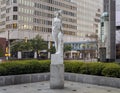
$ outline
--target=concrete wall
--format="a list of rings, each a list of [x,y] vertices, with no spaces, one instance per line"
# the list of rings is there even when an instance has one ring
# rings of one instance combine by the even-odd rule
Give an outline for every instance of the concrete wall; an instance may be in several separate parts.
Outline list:
[[[101,76],[87,75],[80,74],[70,73],[65,73],[64,77],[65,79],[66,80],[76,82],[85,83],[98,85],[102,86],[106,86],[120,88],[120,78],[116,78],[106,77]],[[4,76],[0,76],[0,86],[11,85],[17,84],[28,83],[38,82],[42,81],[46,81],[50,80],[50,73],[43,73],[39,74],[30,74],[20,75]]]

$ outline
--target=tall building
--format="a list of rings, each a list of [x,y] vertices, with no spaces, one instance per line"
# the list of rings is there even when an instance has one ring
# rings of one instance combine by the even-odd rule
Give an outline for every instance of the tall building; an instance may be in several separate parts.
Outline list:
[[[7,38],[9,34],[9,38],[12,39],[22,39],[26,38],[30,39],[34,37],[38,34],[39,34],[46,40],[52,40],[51,35],[52,19],[54,16],[54,11],[56,11],[60,9],[63,10],[63,29],[65,36],[64,35],[65,41],[79,41],[79,39],[81,38],[77,37],[77,7],[75,3],[71,2],[71,0],[0,0],[0,35],[1,37],[5,37]]]
[[[106,54],[110,56],[107,57],[107,61],[115,61],[116,57],[116,43],[115,45],[116,39],[115,40],[116,36],[116,24],[115,26],[116,22],[115,23],[116,19],[116,0],[104,0],[104,12],[107,12],[108,14],[108,23],[109,21],[108,26],[108,30],[109,28],[107,35],[108,35],[107,39],[109,40],[108,43],[107,47],[109,48],[107,53]]]
[[[100,21],[100,17],[103,11],[103,0],[71,0],[76,3],[77,3],[77,9],[78,7],[77,12],[77,31],[78,29],[77,34],[78,35],[86,39],[87,39],[87,37],[91,39],[95,39],[98,32],[98,25]]]
[[[116,28],[117,26],[116,31],[116,43],[119,44],[120,44],[120,38],[119,40],[120,36],[120,1],[118,0],[116,0]]]
[[[116,58],[119,59],[120,59],[120,38],[119,40],[120,36],[120,0],[116,0]]]

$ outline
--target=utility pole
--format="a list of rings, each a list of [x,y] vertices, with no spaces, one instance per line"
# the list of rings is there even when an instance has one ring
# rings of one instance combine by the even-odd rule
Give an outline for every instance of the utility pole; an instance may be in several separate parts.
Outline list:
[[[8,29],[8,59],[9,59],[11,54],[10,53],[10,31]]]
[[[8,60],[11,55],[10,52],[10,31],[8,29],[8,38],[7,42],[8,40],[7,52],[6,56],[6,60]]]
[[[50,35],[47,35],[47,39],[48,45],[48,50],[50,50],[50,42],[49,38],[50,40]],[[50,59],[50,51],[48,51],[48,59]]]

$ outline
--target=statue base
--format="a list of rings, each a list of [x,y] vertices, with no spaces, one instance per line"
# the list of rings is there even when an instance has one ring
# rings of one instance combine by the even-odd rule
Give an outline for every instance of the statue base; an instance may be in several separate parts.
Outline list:
[[[51,56],[51,60],[50,71],[50,88],[53,89],[63,89],[64,87],[64,67],[63,60],[63,56],[61,56],[58,54],[54,54]]]
[[[63,64],[63,55],[61,54],[52,54],[51,57],[51,64]]]

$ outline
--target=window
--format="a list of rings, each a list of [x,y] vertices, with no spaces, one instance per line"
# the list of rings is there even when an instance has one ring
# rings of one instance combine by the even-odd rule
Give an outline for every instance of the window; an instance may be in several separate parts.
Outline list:
[[[6,18],[6,21],[10,21],[10,19],[8,15]]]
[[[8,5],[10,5],[10,0],[7,0],[6,3]]]
[[[16,11],[14,12],[18,11],[18,7],[16,6],[14,6],[13,9],[13,11]]]
[[[16,29],[17,27],[17,23],[13,23],[13,29]]]
[[[17,15],[13,15],[13,20],[17,20],[18,18],[18,16]]]
[[[17,3],[17,0],[13,0],[13,3]]]
[[[9,13],[11,8],[7,8],[6,11],[6,13]]]

